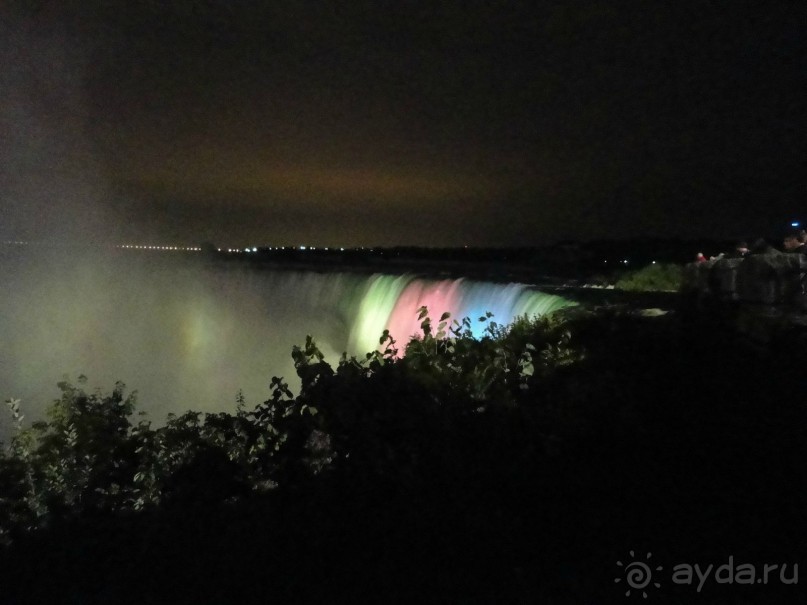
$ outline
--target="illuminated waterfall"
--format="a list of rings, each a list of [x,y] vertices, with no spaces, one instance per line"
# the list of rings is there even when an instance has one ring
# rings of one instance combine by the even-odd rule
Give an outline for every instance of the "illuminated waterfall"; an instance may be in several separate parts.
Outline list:
[[[138,390],[142,407],[159,420],[167,411],[180,412],[187,409],[214,411],[232,409],[236,392],[242,388],[250,405],[263,400],[267,395],[270,376],[284,376],[294,388],[297,382],[290,356],[292,346],[304,342],[306,334],[312,335],[330,363],[335,364],[343,351],[359,356],[378,347],[379,336],[387,327],[402,347],[411,335],[419,332],[418,307],[427,306],[434,321],[447,310],[455,320],[470,317],[475,335],[480,335],[485,326],[476,320],[490,310],[499,324],[507,324],[519,315],[543,315],[571,303],[563,298],[542,293],[523,284],[495,284],[464,279],[433,280],[411,275],[367,275],[194,266],[144,266],[130,260],[91,265],[50,259],[47,264],[0,267],[0,280],[9,287],[0,301],[0,397],[22,397],[32,419],[31,405],[41,408],[59,394],[54,385],[65,375],[88,374],[91,386],[108,390],[117,379]]]
[[[512,284],[504,285],[459,279],[434,281],[408,277],[374,276],[372,284],[362,302],[351,332],[350,345],[351,352],[364,352],[376,348],[379,336],[385,328],[402,344],[411,336],[420,332],[420,322],[417,317],[417,310],[422,306],[427,306],[434,321],[445,312],[449,312],[452,319],[460,320],[465,317],[472,319],[472,331],[476,337],[481,336],[486,325],[477,320],[488,311],[493,313],[495,321],[507,324],[520,315],[541,316],[570,304],[566,299],[534,290],[522,284]]]

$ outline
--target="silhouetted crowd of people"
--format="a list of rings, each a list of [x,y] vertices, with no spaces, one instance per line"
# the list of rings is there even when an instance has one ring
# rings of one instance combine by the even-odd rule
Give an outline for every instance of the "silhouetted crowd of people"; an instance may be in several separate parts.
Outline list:
[[[783,250],[779,250],[763,238],[757,239],[750,247],[746,241],[739,241],[731,252],[719,254],[708,258],[701,252],[697,253],[695,259],[696,263],[706,262],[710,260],[716,260],[722,258],[742,258],[750,254],[789,254],[794,253],[807,255],[807,231],[803,229],[793,229],[786,234],[783,239],[782,246]]]

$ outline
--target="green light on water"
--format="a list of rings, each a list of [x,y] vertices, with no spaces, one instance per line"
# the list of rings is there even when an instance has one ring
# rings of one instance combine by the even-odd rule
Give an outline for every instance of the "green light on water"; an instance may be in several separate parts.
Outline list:
[[[379,339],[401,294],[414,278],[410,276],[373,275],[362,299],[349,338],[349,351],[354,354],[360,354],[375,350],[378,346]]]

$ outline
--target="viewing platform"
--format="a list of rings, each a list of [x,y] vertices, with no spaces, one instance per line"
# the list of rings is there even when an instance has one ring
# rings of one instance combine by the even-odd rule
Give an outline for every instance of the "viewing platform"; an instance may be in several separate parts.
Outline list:
[[[807,338],[807,256],[800,253],[775,252],[754,254],[734,258],[724,257],[687,265],[684,270],[681,288],[681,305],[684,312],[699,318],[728,323],[758,342],[769,343],[787,335],[797,334],[802,339]]]

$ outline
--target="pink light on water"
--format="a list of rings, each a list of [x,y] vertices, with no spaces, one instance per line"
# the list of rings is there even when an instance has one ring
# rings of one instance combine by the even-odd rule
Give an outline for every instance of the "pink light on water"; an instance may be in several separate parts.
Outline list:
[[[462,280],[446,280],[428,283],[421,280],[413,280],[401,294],[387,322],[387,327],[394,338],[400,343],[404,343],[413,335],[422,334],[418,317],[418,310],[422,305],[427,307],[435,329],[440,316],[447,311],[451,313],[452,318],[456,317],[460,309],[461,299],[460,289]]]

